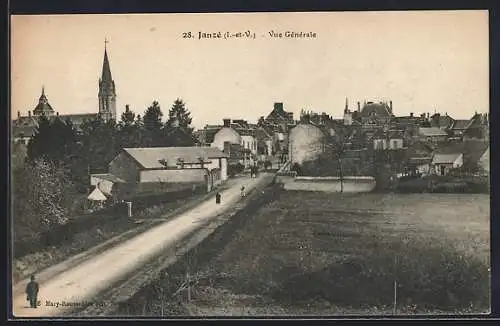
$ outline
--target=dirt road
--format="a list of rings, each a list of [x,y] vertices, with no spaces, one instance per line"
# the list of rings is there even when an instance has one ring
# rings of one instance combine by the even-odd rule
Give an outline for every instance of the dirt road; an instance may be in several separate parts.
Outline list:
[[[243,184],[248,192],[262,183],[266,175],[262,174],[259,178],[252,179],[248,177],[232,180],[233,186],[221,192],[222,202],[218,206],[213,199],[206,201],[177,217],[131,239],[99,254],[95,257],[85,261],[78,265],[40,284],[40,291],[39,296],[40,306],[36,309],[30,308],[25,294],[14,296],[12,310],[14,317],[45,317],[65,315],[75,309],[93,304],[102,304],[94,299],[103,291],[156,256],[160,255],[162,251],[174,245],[185,236],[197,228],[199,224],[217,216],[240,200],[240,189]]]

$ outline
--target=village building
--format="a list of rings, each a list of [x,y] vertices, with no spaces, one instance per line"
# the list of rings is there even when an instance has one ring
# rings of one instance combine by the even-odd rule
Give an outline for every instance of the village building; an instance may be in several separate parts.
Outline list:
[[[430,143],[437,144],[445,142],[448,138],[448,133],[445,131],[439,128],[435,127],[419,127],[418,130],[417,136],[416,136],[418,140],[425,141]]]
[[[176,185],[187,186],[205,185],[209,191],[228,179],[227,168],[227,155],[216,148],[188,147],[153,147],[149,148],[124,148],[109,164],[109,170],[107,174],[91,175],[91,185],[104,184],[108,188],[102,192],[114,192],[113,188],[118,188],[119,195],[149,191],[161,188],[171,188]]]
[[[432,145],[423,141],[416,141],[410,146],[406,149],[405,158],[406,174],[414,174],[427,175],[431,173],[432,153],[433,155],[434,148]]]
[[[373,137],[373,148],[376,150],[395,150],[403,148],[403,132],[399,130],[390,130],[386,132],[382,130],[377,130]]]
[[[435,149],[434,152],[432,164],[434,169],[434,173],[438,175],[446,175],[453,171],[462,174],[485,174],[489,173],[489,142],[487,141],[472,139],[473,140],[455,141],[451,141]]]
[[[460,120],[455,120],[446,113],[444,114],[446,115],[442,115],[439,113],[434,113],[430,118],[430,125],[431,127],[435,127],[444,130],[449,130],[453,126]]]
[[[291,164],[302,164],[307,161],[312,161],[319,157],[325,150],[325,134],[322,129],[317,126],[312,124],[308,121],[303,120],[290,130],[288,138],[290,139],[288,143],[289,147],[288,151],[289,155],[289,160]]]
[[[365,103],[361,111],[361,122],[364,124],[385,125],[389,124],[393,116],[392,100],[388,104],[385,102],[377,102],[379,103],[369,101]]]
[[[433,173],[437,175],[448,175],[451,170],[460,168],[463,164],[463,153],[455,153],[445,154],[437,153],[433,155],[432,162]]]

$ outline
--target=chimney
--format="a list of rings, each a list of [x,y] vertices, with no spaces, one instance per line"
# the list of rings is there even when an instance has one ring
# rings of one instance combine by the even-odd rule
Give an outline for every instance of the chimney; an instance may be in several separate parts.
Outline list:
[[[59,112],[56,112],[56,116],[59,116]]]
[[[410,112],[410,116],[412,119],[414,115],[413,112]]]
[[[360,103],[358,100],[357,105],[358,111],[360,111]]]
[[[391,113],[392,115],[393,110],[392,99],[389,103],[389,105]]]
[[[277,111],[283,111],[283,102],[275,102],[274,105],[274,109]]]
[[[17,113],[19,113],[17,115],[18,119],[21,118],[21,114],[19,110]]]
[[[32,111],[28,110],[28,116],[31,117],[31,112]]]
[[[231,119],[223,119],[224,128],[225,127],[230,127],[231,123]]]
[[[128,103],[125,107],[125,112],[129,112],[130,111]]]

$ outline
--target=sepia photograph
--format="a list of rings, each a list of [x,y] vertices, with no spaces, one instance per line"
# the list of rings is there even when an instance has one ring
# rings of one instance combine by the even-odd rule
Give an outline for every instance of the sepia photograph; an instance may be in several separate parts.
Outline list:
[[[10,16],[10,41],[11,309],[14,318],[110,318],[321,317],[486,315],[491,313],[490,208],[490,145],[489,18],[487,10],[377,11],[137,14],[14,15]]]

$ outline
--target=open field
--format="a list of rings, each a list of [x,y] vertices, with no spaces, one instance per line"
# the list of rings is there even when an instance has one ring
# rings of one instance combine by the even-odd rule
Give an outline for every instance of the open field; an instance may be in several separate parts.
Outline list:
[[[189,303],[185,291],[179,301],[183,303],[181,309],[174,301],[160,303],[158,295],[150,294],[148,315],[175,314],[209,315],[312,315],[393,314],[396,297],[396,314],[473,313],[484,313],[490,310],[489,236],[489,195],[430,194],[346,194],[283,191],[277,193],[274,200],[239,218],[245,219],[238,228],[232,228],[230,236],[216,235],[202,244],[197,255],[191,255],[184,264],[193,276]],[[171,279],[155,285],[164,291],[172,285],[174,276],[169,272]]]

